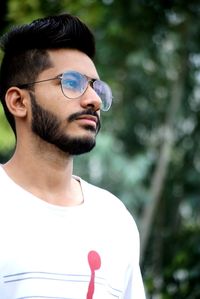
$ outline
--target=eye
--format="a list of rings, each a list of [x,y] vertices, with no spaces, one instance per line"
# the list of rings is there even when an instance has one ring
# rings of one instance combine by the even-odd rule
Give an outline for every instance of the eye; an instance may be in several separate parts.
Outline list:
[[[73,78],[69,79],[71,78],[67,78],[63,80],[63,84],[64,88],[69,89],[79,90],[80,89],[80,85],[79,81],[75,78]]]
[[[85,76],[78,72],[74,71],[70,71],[63,74],[62,81],[62,86],[65,90],[69,92],[69,91],[73,92],[80,93],[80,94],[84,92],[87,86],[87,79]]]

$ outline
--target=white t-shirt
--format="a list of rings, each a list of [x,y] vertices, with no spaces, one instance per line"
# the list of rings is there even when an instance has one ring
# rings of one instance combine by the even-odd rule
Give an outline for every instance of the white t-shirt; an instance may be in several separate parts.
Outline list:
[[[139,265],[139,236],[137,228],[132,217],[120,200],[110,193],[104,190],[89,184],[77,177],[81,184],[84,200],[82,205],[71,207],[63,207],[52,205],[36,197],[19,186],[10,179],[0,165],[0,299],[7,299],[102,299],[145,299],[144,290]]]

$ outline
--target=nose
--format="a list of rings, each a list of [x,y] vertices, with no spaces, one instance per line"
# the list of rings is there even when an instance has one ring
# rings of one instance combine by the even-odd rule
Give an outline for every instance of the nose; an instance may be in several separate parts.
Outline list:
[[[85,92],[81,97],[80,101],[83,108],[87,108],[89,107],[96,111],[100,110],[100,109],[102,102],[100,98],[93,88],[89,85],[88,86]]]

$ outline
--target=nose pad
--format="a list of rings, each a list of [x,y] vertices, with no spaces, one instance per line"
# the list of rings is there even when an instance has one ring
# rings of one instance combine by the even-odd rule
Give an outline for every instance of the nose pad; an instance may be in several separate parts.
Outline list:
[[[88,107],[92,107],[95,111],[100,110],[102,103],[101,99],[92,87],[93,86],[88,85],[88,86],[84,94],[82,95],[81,100],[81,104],[84,108]]]

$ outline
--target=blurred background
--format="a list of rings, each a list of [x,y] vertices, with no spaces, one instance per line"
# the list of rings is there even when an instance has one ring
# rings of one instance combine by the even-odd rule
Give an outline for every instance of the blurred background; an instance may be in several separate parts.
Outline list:
[[[64,12],[75,14],[88,24],[96,36],[97,46],[96,64],[101,78],[109,83],[113,89],[114,101],[112,109],[106,113],[102,113],[102,129],[97,139],[97,146],[91,153],[76,158],[74,173],[95,184],[111,191],[123,201],[136,220],[141,235],[141,266],[148,298],[157,299],[200,299],[200,125],[200,2],[195,0],[186,1],[182,0],[64,0],[0,0],[0,34],[6,32],[11,26],[31,21],[36,18]],[[0,107],[0,162],[4,163],[11,155],[14,147],[14,138]]]

